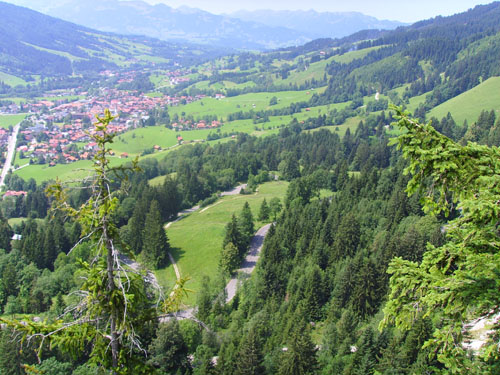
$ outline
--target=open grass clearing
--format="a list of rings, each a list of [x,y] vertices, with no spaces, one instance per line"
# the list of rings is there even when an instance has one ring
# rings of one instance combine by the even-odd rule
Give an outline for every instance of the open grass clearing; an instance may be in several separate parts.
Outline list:
[[[27,114],[14,114],[10,115],[0,115],[0,127],[3,128],[9,128],[9,126],[13,126],[17,124],[26,118]]]
[[[218,202],[202,212],[200,210],[191,214],[179,221],[174,223],[166,230],[172,249],[172,254],[178,266],[183,277],[191,277],[185,287],[194,291],[185,302],[190,305],[194,304],[196,300],[196,292],[200,290],[203,275],[208,275],[212,280],[217,275],[221,249],[226,224],[230,221],[233,213],[239,215],[245,202],[248,201],[255,219],[257,215],[261,204],[264,197],[268,202],[274,197],[278,197],[283,200],[288,184],[284,181],[275,181],[260,185],[257,194],[228,196],[222,197]],[[173,274],[173,268],[170,264],[168,267],[156,272],[158,278],[163,285],[168,287],[172,283],[168,276]],[[257,222],[255,228],[259,228],[264,224]]]
[[[28,83],[25,80],[19,77],[3,72],[0,71],[0,81],[1,81],[10,86],[13,87],[20,85],[24,86]]]
[[[341,55],[338,55],[333,57],[333,61],[340,63],[347,64],[357,59],[361,59],[363,58],[371,52],[378,49],[379,49],[385,46],[374,46],[376,47],[371,47],[359,50],[353,51],[348,52]]]
[[[311,132],[315,132],[324,129],[328,130],[337,134],[341,137],[343,137],[348,129],[350,130],[351,134],[354,134],[359,124],[359,122],[363,120],[363,118],[358,116],[353,117],[349,118],[341,125],[333,125],[325,126],[309,130],[306,131]]]
[[[33,177],[37,183],[50,180],[54,180],[58,177],[61,181],[80,180],[86,177],[91,173],[92,161],[88,160],[82,160],[74,163],[66,164],[58,164],[52,168],[47,164],[33,164],[14,172],[25,180],[28,180]],[[110,165],[115,166],[123,164],[131,159],[121,159],[117,157],[110,157]],[[25,159],[20,159],[19,165],[25,164],[21,161]]]
[[[433,116],[440,120],[450,112],[458,125],[462,125],[465,120],[470,124],[477,120],[482,110],[490,111],[494,110],[498,116],[500,113],[500,77],[492,77],[475,87],[451,99],[432,109],[428,115],[429,118]]]
[[[192,115],[195,119],[208,115],[212,116],[215,115],[226,121],[228,114],[235,113],[240,111],[244,112],[284,108],[295,102],[308,101],[315,91],[309,90],[303,91],[284,91],[273,93],[268,92],[262,93],[255,93],[245,94],[233,97],[228,97],[221,99],[217,99],[208,97],[198,101],[184,105],[169,108],[169,113],[171,117],[176,114],[180,117],[187,115]],[[275,96],[278,100],[278,104],[273,106],[269,106],[270,99]],[[324,87],[316,91],[320,92],[324,91]]]

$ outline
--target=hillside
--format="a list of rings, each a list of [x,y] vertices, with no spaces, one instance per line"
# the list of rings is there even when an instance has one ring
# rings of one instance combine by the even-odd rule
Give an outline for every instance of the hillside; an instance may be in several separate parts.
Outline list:
[[[433,108],[429,113],[429,117],[435,117],[440,119],[446,116],[448,112],[452,114],[457,124],[461,125],[466,119],[469,124],[475,121],[483,110],[494,110],[497,114],[500,113],[500,77],[492,77],[475,87]]]
[[[161,41],[146,37],[124,36],[100,32],[41,14],[32,10],[0,2],[0,71],[15,76],[24,76],[32,74],[51,76],[61,76],[89,72],[96,72],[106,69],[116,69],[120,67],[151,66],[153,61],[157,65],[172,66],[176,63],[193,63],[217,54],[217,50],[213,48]]]

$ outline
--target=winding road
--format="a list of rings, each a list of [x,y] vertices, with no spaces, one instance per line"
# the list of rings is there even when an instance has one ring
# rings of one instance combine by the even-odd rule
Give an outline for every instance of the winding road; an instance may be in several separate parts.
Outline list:
[[[9,138],[8,145],[8,149],[7,154],[6,161],[0,176],[0,187],[4,185],[4,181],[7,174],[11,166],[13,160],[17,138],[19,131],[20,127],[20,123],[19,123],[14,126],[13,131],[13,132]]]
[[[246,275],[247,278],[253,272],[258,260],[263,246],[264,240],[267,234],[271,224],[267,224],[260,228],[253,237],[249,247],[249,251],[242,264],[241,268],[237,270],[236,275]],[[169,314],[168,316],[162,317],[161,322],[165,322],[173,318],[182,320],[185,319],[190,319],[196,321],[205,328],[208,329],[204,323],[195,318],[196,311],[193,307],[188,309],[179,311],[173,314]],[[244,278],[234,276],[228,283],[225,288],[226,299],[226,303],[229,303],[235,296],[238,288],[241,284]],[[201,207],[197,206],[179,213],[179,217],[175,220],[166,224],[164,228],[169,228],[171,224],[180,220],[186,215],[196,211]],[[242,189],[246,188],[246,183],[226,192],[220,194],[222,196],[239,194]],[[168,255],[174,269],[177,279],[181,277],[180,271],[172,255],[169,253]],[[207,209],[213,206],[204,208]]]

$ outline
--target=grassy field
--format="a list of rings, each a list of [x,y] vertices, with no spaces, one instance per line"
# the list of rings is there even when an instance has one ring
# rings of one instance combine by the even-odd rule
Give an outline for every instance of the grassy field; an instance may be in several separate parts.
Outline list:
[[[189,276],[190,280],[186,286],[195,292],[190,295],[185,303],[192,304],[196,301],[196,292],[200,290],[202,276],[207,275],[213,279],[217,273],[220,253],[226,224],[229,222],[233,213],[239,214],[245,202],[248,201],[255,219],[257,215],[261,204],[264,197],[269,202],[271,198],[278,197],[282,199],[285,195],[288,183],[283,181],[265,183],[260,186],[258,193],[250,195],[239,195],[223,197],[213,205],[193,213],[181,220],[171,225],[166,231],[172,248],[172,254],[176,261],[183,277]],[[170,264],[166,269],[156,271],[157,276],[162,284],[168,287],[173,284],[173,268]],[[256,223],[256,229],[264,224]]]
[[[477,120],[482,110],[495,110],[498,116],[500,109],[500,77],[492,77],[466,92],[441,104],[430,111],[429,117],[434,116],[439,119],[446,116],[449,111],[451,113],[456,123],[460,125],[466,120],[471,123]]]
[[[3,128],[8,128],[9,126],[13,126],[22,121],[27,115],[25,114],[16,114],[12,115],[0,115],[0,127]]]
[[[93,162],[89,160],[82,160],[74,163],[66,164],[59,164],[53,167],[51,167],[47,164],[40,165],[34,164],[21,169],[16,172],[19,176],[26,180],[33,178],[39,183],[43,181],[52,180],[58,178],[62,181],[75,180],[84,178],[88,176]],[[112,157],[110,160],[110,165],[113,166],[123,164],[131,159],[121,159],[117,157]],[[20,165],[24,164],[23,159],[17,161]]]
[[[327,64],[333,60],[333,58],[328,59],[320,61],[310,64],[307,70],[301,71],[294,70],[290,72],[290,76],[285,79],[279,78],[274,78],[274,83],[278,85],[289,84],[295,84],[300,85],[312,79],[318,80],[322,80],[324,76]]]
[[[350,130],[351,134],[354,134],[359,124],[359,122],[363,120],[363,118],[362,118],[358,116],[350,118],[349,118],[341,125],[324,126],[319,128],[308,130],[310,132],[315,132],[320,130],[321,129],[326,129],[332,132],[333,132],[337,133],[340,137],[343,137],[348,129]]]
[[[13,87],[20,85],[24,86],[28,83],[27,82],[21,78],[0,71],[0,81],[2,81],[6,84]]]
[[[181,117],[183,112],[186,114],[192,115],[195,119],[207,115],[215,115],[225,120],[230,113],[235,113],[240,111],[245,112],[252,110],[256,111],[263,110],[284,108],[295,102],[308,101],[314,92],[309,91],[284,91],[276,93],[253,93],[241,95],[234,97],[228,97],[219,100],[212,98],[207,98],[182,106],[173,107],[169,108],[169,112],[170,116],[177,114]],[[278,104],[269,107],[269,101],[274,96],[278,97]],[[316,91],[322,92],[323,88]]]
[[[28,218],[22,217],[20,218],[12,218],[8,219],[8,221],[9,225],[13,228],[20,225],[25,221],[29,219]],[[33,219],[39,224],[44,222],[44,219],[40,219],[36,218],[38,219]]]
[[[2,97],[0,100],[4,100],[13,102],[14,103],[19,105],[21,103],[25,103],[29,100],[28,99],[20,97]]]
[[[85,96],[79,95],[66,95],[64,96],[55,96],[41,97],[37,97],[36,100],[40,100],[56,102],[66,100],[70,102],[78,100],[85,99]]]

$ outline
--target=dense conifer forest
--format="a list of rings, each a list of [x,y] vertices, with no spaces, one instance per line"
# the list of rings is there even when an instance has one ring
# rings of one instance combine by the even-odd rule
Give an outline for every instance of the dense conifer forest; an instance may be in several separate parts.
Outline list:
[[[260,262],[253,277],[247,281],[231,303],[225,304],[220,295],[227,269],[221,268],[220,280],[207,280],[198,296],[198,318],[211,328],[207,331],[188,321],[162,324],[142,340],[150,355],[149,363],[161,373],[230,374],[251,373],[287,374],[332,373],[358,374],[381,373],[432,373],[444,368],[429,348],[422,350],[422,344],[431,338],[438,321],[419,315],[408,331],[400,331],[389,325],[382,330],[378,329],[389,288],[388,265],[394,257],[417,263],[421,261],[428,243],[438,247],[446,242],[443,226],[448,218],[423,214],[418,194],[409,196],[405,191],[410,177],[403,173],[408,164],[377,125],[360,123],[355,133],[348,132],[342,137],[325,130],[310,132],[295,124],[281,130],[279,135],[259,139],[241,133],[235,141],[214,145],[197,145],[178,149],[162,161],[141,161],[142,172],[128,172],[129,182],[113,182],[116,189],[125,183],[130,193],[118,195],[119,207],[113,215],[121,237],[144,262],[154,269],[166,261],[162,256],[168,243],[161,224],[174,217],[181,208],[188,207],[240,181],[269,179],[269,171],[277,171],[290,182],[283,208],[266,238]],[[68,253],[81,236],[81,225],[56,213],[44,219],[51,202],[36,183],[11,177],[9,186],[27,189],[34,194],[1,203],[3,214],[13,217],[27,210],[33,218],[13,229],[23,237],[11,247],[9,240],[13,231],[3,218],[3,250],[0,260],[2,311],[6,314],[41,314],[53,320],[72,300],[67,295],[82,285],[76,260],[90,257],[90,244],[85,240]],[[461,143],[470,140],[493,144],[500,123],[493,113],[484,112],[475,124],[463,134],[445,118],[435,126],[452,137],[461,134]],[[61,374],[84,373],[87,349],[73,359],[55,349],[43,351],[41,369],[60,368]],[[10,344],[13,336],[5,329],[2,336],[2,370],[20,374],[22,362],[34,362],[27,347],[19,356]],[[236,245],[239,253],[244,252],[252,228],[244,229],[234,217],[233,230],[229,222],[226,244]],[[78,208],[91,194],[87,188],[69,195],[71,205]],[[148,179],[173,172],[177,174],[156,187],[149,186]],[[252,212],[238,217],[239,222],[252,225]],[[320,194],[325,188],[332,193],[324,199]],[[262,208],[256,216],[271,213]],[[186,359],[189,352],[194,356],[192,362]],[[452,209],[452,218],[459,214]]]

